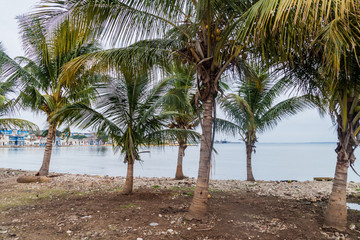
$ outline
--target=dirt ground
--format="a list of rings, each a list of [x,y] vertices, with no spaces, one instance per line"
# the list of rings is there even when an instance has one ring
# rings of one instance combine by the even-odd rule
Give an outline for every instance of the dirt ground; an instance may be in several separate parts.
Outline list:
[[[49,187],[45,184],[34,183],[29,185],[16,183],[16,176],[0,177],[0,239],[132,239],[138,240],[177,239],[295,239],[360,239],[360,232],[356,230],[349,230],[343,233],[339,233],[328,229],[322,229],[323,213],[326,202],[322,201],[313,203],[302,200],[289,200],[268,196],[260,196],[248,191],[242,191],[224,192],[219,190],[211,191],[211,197],[209,201],[209,217],[202,221],[186,221],[185,216],[193,195],[193,187],[173,187],[169,189],[162,189],[158,186],[138,189],[131,195],[120,195],[120,188],[112,188],[94,189],[87,191],[74,190],[76,184],[69,186]],[[348,222],[360,229],[360,211],[348,210]],[[359,196],[354,196],[352,202],[359,201]]]

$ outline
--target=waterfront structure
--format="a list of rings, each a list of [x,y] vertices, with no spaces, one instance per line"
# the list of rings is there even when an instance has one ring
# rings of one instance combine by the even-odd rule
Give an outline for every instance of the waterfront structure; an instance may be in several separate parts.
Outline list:
[[[25,139],[28,139],[29,137],[29,131],[19,130],[0,130],[0,146],[25,146]]]
[[[42,147],[46,146],[46,137],[41,136],[38,134],[28,132],[30,131],[16,130],[0,130],[0,147],[22,147],[26,146],[33,147]],[[56,146],[94,146],[107,144],[101,140],[93,133],[73,133],[68,139],[65,135],[57,136],[54,140],[55,147]],[[85,136],[82,138],[78,138],[78,136]]]

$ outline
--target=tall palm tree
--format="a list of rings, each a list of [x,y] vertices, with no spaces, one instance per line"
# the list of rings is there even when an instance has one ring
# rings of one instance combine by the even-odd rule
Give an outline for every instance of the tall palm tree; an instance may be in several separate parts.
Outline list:
[[[85,73],[79,73],[73,76],[71,82],[62,81],[59,77],[62,71],[62,67],[72,59],[81,55],[99,49],[90,41],[88,30],[82,32],[71,25],[69,21],[63,22],[50,36],[46,31],[46,27],[40,23],[39,19],[22,16],[19,20],[23,44],[25,49],[26,57],[18,57],[13,60],[8,61],[9,68],[4,75],[10,81],[19,81],[21,90],[20,97],[23,106],[37,112],[46,114],[49,125],[46,146],[42,165],[37,175],[48,175],[50,163],[53,141],[55,137],[55,133],[62,123],[62,119],[58,118],[54,123],[49,121],[59,109],[68,104],[74,101],[81,101],[85,104],[89,104],[91,98],[94,94],[94,89],[89,85],[97,79]]]
[[[246,74],[240,74],[241,78],[236,93],[231,93],[221,100],[221,107],[230,120],[230,122],[217,119],[217,130],[229,131],[235,134],[239,134],[244,142],[246,147],[246,157],[247,181],[255,181],[252,169],[252,153],[255,152],[255,144],[258,139],[257,134],[273,128],[283,119],[297,113],[309,105],[309,96],[292,97],[274,104],[285,92],[289,86],[287,79],[276,80],[277,75],[270,73],[268,69],[254,65],[249,68],[250,71]]]
[[[169,77],[167,77],[168,87],[165,95],[161,99],[163,102],[163,111],[169,115],[169,128],[194,130],[198,124],[198,116],[194,99],[195,95],[194,86],[195,79],[194,78],[194,69],[184,65],[175,64],[170,66],[168,71]],[[175,175],[175,179],[185,179],[182,166],[186,148],[190,141],[183,134],[179,134],[176,138],[177,142],[179,145],[178,151],[177,166]],[[198,135],[195,131],[193,135],[197,136]]]
[[[254,40],[253,44],[267,50],[262,52],[266,59],[282,64],[293,78],[298,87],[308,92],[314,92],[327,101],[327,106],[338,128],[337,162],[333,184],[333,188],[325,214],[325,224],[344,231],[347,221],[346,196],[346,189],[348,168],[355,160],[354,151],[359,143],[359,115],[356,110],[359,104],[359,72],[360,66],[359,62],[360,36],[360,0],[334,0],[330,1],[320,0],[300,1],[286,0],[282,1],[276,0],[259,0],[247,14],[247,20],[246,24],[248,31],[242,37],[247,36],[249,40]]]
[[[185,131],[163,129],[165,122],[159,113],[159,108],[161,105],[161,97],[165,92],[166,82],[164,81],[154,85],[153,81],[149,80],[150,75],[146,74],[137,74],[130,71],[122,70],[122,76],[98,87],[98,91],[99,95],[94,109],[81,103],[76,103],[60,110],[60,114],[66,114],[69,121],[76,123],[81,127],[93,127],[100,132],[105,133],[112,139],[113,146],[124,156],[124,162],[127,163],[127,172],[125,184],[123,190],[123,194],[129,194],[133,192],[133,181],[135,160],[140,160],[140,147],[152,144],[165,144],[167,139],[173,140],[183,131],[184,137],[189,134]]]
[[[64,16],[74,16],[83,26],[100,27],[94,32],[113,43],[119,43],[126,46],[134,41],[144,40],[126,48],[114,49],[88,55],[73,62],[71,72],[76,72],[77,68],[88,62],[96,62],[99,67],[107,68],[122,65],[131,66],[135,68],[143,68],[153,64],[166,65],[174,59],[179,59],[185,63],[194,67],[196,71],[198,89],[196,99],[202,102],[203,110],[203,116],[200,122],[202,133],[198,177],[193,200],[189,212],[189,217],[202,218],[207,212],[207,207],[211,157],[213,142],[213,119],[215,111],[215,99],[220,89],[219,84],[222,75],[235,63],[238,56],[246,50],[244,42],[236,41],[237,33],[242,31],[243,26],[241,14],[250,7],[253,1],[247,0],[214,1],[204,0],[113,0],[109,1],[101,0],[81,0],[79,1],[64,1],[60,2],[46,1],[53,3],[38,9],[34,14],[42,16],[45,21],[59,22]]]
[[[10,129],[15,128],[35,130],[39,128],[33,123],[29,121],[21,119],[13,118],[9,118],[8,116],[15,111],[18,105],[17,100],[9,99],[9,94],[14,94],[15,92],[16,83],[12,79],[5,80],[1,77],[4,75],[12,68],[13,64],[11,59],[6,53],[4,48],[0,41],[0,77],[2,81],[0,83],[0,129]]]

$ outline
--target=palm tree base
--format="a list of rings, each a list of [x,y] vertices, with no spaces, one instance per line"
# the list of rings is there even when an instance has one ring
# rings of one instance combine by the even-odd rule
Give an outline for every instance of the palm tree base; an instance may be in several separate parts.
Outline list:
[[[177,176],[173,179],[176,180],[181,180],[189,178],[188,176],[183,175],[181,176]]]
[[[43,171],[41,170],[34,175],[36,176],[48,176],[49,174],[49,172],[45,170]]]
[[[133,194],[133,191],[125,190],[121,191],[121,194],[124,195],[129,195]]]

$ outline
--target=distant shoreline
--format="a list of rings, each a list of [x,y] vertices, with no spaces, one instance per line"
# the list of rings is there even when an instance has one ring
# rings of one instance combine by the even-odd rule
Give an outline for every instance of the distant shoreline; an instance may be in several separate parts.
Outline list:
[[[112,146],[111,144],[106,144],[104,145],[67,145],[53,146],[54,148],[59,147],[88,147],[97,147]],[[0,146],[0,148],[45,148],[45,146]]]
[[[261,142],[257,144],[263,145],[262,144],[268,145],[267,144],[271,145],[284,144],[337,144],[337,142],[265,142],[261,143]],[[68,145],[52,146],[55,147],[102,147],[113,146],[110,144],[107,144],[103,145]],[[45,148],[45,146],[0,146],[0,148]],[[227,142],[225,143],[214,143],[217,144],[221,145],[232,144],[243,144],[243,142]],[[161,146],[159,147],[170,146],[179,146],[176,144],[166,144],[164,145],[152,145],[149,147],[156,147]],[[188,144],[188,146],[198,146],[198,144]]]

